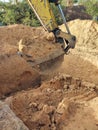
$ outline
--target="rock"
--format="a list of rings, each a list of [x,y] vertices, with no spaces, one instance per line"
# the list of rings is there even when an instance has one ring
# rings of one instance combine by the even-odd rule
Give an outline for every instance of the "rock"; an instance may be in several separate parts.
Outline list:
[[[0,101],[0,130],[29,130],[19,118],[17,117],[16,116],[13,112],[9,107],[9,106],[5,104]]]
[[[43,108],[43,110],[46,114],[53,113],[55,109],[55,107],[53,106],[44,105]]]
[[[24,53],[22,54],[27,54],[27,46],[23,44],[23,39],[21,39],[18,43],[18,48],[19,52]]]
[[[67,100],[65,99],[63,99],[59,104],[56,111],[57,113],[62,114],[66,112],[68,112],[69,104]]]
[[[49,41],[53,41],[55,38],[53,33],[52,32],[48,34],[47,33],[46,39]]]

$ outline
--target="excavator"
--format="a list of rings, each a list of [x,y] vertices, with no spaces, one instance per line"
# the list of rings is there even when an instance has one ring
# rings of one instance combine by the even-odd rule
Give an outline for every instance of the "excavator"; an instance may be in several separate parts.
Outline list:
[[[43,27],[45,31],[49,32],[50,34],[52,33],[55,39],[56,44],[57,43],[60,43],[61,48],[56,50],[55,51],[48,54],[47,57],[45,54],[45,57],[41,57],[34,60],[32,56],[33,55],[28,55],[28,54],[24,52],[25,48],[25,45],[22,44],[22,39],[18,42],[19,48],[18,55],[24,58],[32,67],[37,66],[35,65],[42,66],[44,63],[44,69],[46,65],[47,67],[48,65],[48,63],[55,63],[55,61],[58,62],[56,61],[60,61],[62,62],[64,58],[64,54],[68,54],[70,49],[76,48],[75,47],[76,41],[76,37],[73,35],[71,33],[67,24],[66,19],[64,15],[63,10],[62,10],[60,2],[57,0],[27,0],[33,11],[37,17]],[[66,29],[66,32],[64,32],[61,30],[60,29],[58,24],[57,24],[55,16],[51,7],[51,4],[55,4],[55,5],[58,9],[60,13],[62,19]],[[56,60],[57,59],[59,60]]]
[[[33,11],[37,17],[43,27],[46,31],[51,32],[53,33],[55,38],[55,42],[62,43],[63,45],[63,49],[66,54],[68,52],[71,47],[72,49],[75,48],[76,41],[76,37],[73,35],[72,35],[66,22],[66,19],[62,10],[61,6],[60,1],[56,0],[27,0]],[[53,11],[51,7],[51,3],[55,4],[59,10],[61,17],[65,26],[67,32],[64,32],[60,30],[58,25],[56,21],[56,19],[53,13]]]

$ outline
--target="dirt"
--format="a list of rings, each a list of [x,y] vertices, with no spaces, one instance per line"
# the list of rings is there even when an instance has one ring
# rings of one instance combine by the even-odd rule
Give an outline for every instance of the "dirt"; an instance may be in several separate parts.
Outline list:
[[[50,79],[52,78],[50,77],[52,77],[58,74],[58,73],[60,74],[64,73],[70,75],[74,77],[80,78],[82,80],[97,84],[98,86],[98,67],[97,67],[90,62],[91,61],[86,60],[75,54],[71,54],[71,53],[69,54],[64,56],[64,60],[61,65],[60,63],[59,65],[59,63],[54,66],[51,67],[51,71],[48,69],[42,72],[43,76],[43,80]]]
[[[32,28],[28,26],[18,25],[9,25],[11,26],[1,27],[0,28],[0,39],[1,37],[0,46],[0,54],[16,54],[18,50],[18,43],[21,39],[23,40],[23,44],[26,45],[27,49],[27,54],[31,56],[32,56],[33,60],[41,57],[49,55],[49,53],[53,52],[59,49],[61,49],[60,45],[58,44],[55,45],[55,42],[53,41],[52,40],[50,44],[50,41],[46,40],[47,32],[44,31],[42,27],[40,27],[37,29],[33,27]],[[44,48],[46,49],[43,49]]]
[[[9,25],[11,26],[1,27],[0,28],[0,40],[1,38],[0,45],[0,88],[0,98],[4,98],[4,96],[9,95],[14,92],[25,89],[33,87],[38,87],[41,83],[41,79],[39,70],[39,66],[37,66],[39,63],[49,60],[55,52],[56,52],[58,56],[58,50],[59,48],[61,54],[63,52],[61,46],[62,45],[56,44],[53,40],[51,44],[47,39],[46,41],[47,36],[47,32],[44,31],[42,27],[40,27],[37,29],[32,27],[20,25]],[[20,57],[18,54],[19,48],[18,44],[21,39],[23,40],[23,43],[22,44],[26,46],[27,50],[26,56]],[[33,67],[29,64],[34,64],[33,66],[35,67],[31,68]]]
[[[33,87],[31,88],[38,87],[41,83],[41,77],[38,70],[35,69],[30,67],[30,65],[22,58],[16,55],[4,55],[0,56],[0,98],[4,98],[6,96],[11,95],[9,94],[13,93],[17,91],[24,90],[28,88],[29,88]]]
[[[69,25],[72,32],[77,38],[77,44],[75,49],[70,51],[68,55],[63,56],[63,52],[61,57],[55,58],[55,62],[53,59],[48,61],[46,57],[53,58],[54,52],[58,52],[58,50],[62,51],[61,45],[57,44],[53,41],[47,41],[46,38],[47,33],[41,28],[33,28],[21,25],[17,25],[2,27],[0,29],[2,33],[0,33],[1,40],[0,43],[1,58],[0,59],[1,63],[0,64],[0,80],[1,78],[0,85],[0,89],[8,92],[10,87],[10,95],[5,95],[3,94],[5,99],[2,99],[2,101],[9,105],[18,118],[20,118],[28,128],[30,130],[74,130],[72,129],[79,130],[98,130],[98,116],[97,112],[98,100],[97,101],[98,95],[98,67],[95,61],[97,62],[98,40],[97,33],[98,35],[98,24],[90,20],[76,20],[70,22]],[[32,63],[28,62],[25,57],[20,57],[18,54],[17,56],[18,48],[17,42],[18,43],[20,39],[23,39],[23,44],[28,48],[27,54],[33,57],[29,61],[32,59]],[[43,61],[43,59],[47,61],[38,65],[34,66],[35,61]],[[18,86],[20,82],[22,82],[22,87]],[[6,84],[6,87],[1,88],[4,83]],[[32,82],[34,81],[35,86],[33,88]],[[94,62],[92,62],[93,57],[95,58]],[[63,58],[63,62],[59,60]],[[13,93],[13,85],[15,90]],[[62,24],[62,30],[64,28]],[[29,74],[25,73],[29,71]],[[81,30],[78,29],[81,28]]]
[[[98,23],[94,21],[90,20],[82,20],[79,19],[69,22],[69,24],[68,24],[70,28],[71,32],[71,33],[75,35],[77,39],[77,43],[76,46],[82,47],[86,47],[84,48],[89,50],[93,49],[98,49],[98,43],[97,45],[98,41],[98,36],[97,38],[98,32]],[[60,26],[60,27],[64,32],[65,30],[64,25]]]
[[[79,129],[84,130],[84,128],[88,130],[97,130],[98,128],[96,125],[96,122],[94,122],[95,119],[90,118],[92,119],[88,119],[94,115],[90,114],[89,116],[89,108],[86,108],[84,107],[82,102],[87,101],[97,96],[97,94],[95,90],[95,86],[92,84],[85,83],[78,79],[75,79],[67,75],[62,75],[54,77],[51,81],[48,81],[42,84],[39,89],[26,91],[19,93],[17,93],[13,98],[10,104],[10,105],[12,109],[20,119],[22,119],[25,124],[27,125],[30,130],[34,129],[35,130],[40,129],[45,130],[43,129],[52,130],[58,130],[65,129],[65,130],[69,128],[72,130],[73,126],[78,122],[78,125],[74,128],[76,129],[81,128]],[[91,124],[92,123],[91,127],[89,124],[90,123]],[[83,122],[81,125],[81,121]],[[88,121],[88,125],[87,123]]]
[[[79,19],[69,22],[69,24],[68,24],[73,35],[74,34],[76,36],[77,40],[76,48],[72,51],[71,51],[72,53],[77,55],[88,61],[89,61],[94,65],[98,67],[98,23],[94,21],[90,20],[82,20]],[[64,25],[60,26],[60,27],[64,32],[65,30]]]

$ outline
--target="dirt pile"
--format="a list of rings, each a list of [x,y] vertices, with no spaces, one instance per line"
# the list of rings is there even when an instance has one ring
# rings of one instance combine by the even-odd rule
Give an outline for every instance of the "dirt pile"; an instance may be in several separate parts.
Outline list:
[[[18,90],[26,89],[30,87],[33,87],[39,84],[40,84],[40,74],[34,69],[32,69],[31,65],[32,63],[35,68],[36,66],[36,64],[40,64],[42,60],[43,62],[46,60],[51,59],[55,51],[56,52],[58,56],[58,49],[62,51],[60,52],[63,52],[61,47],[60,46],[60,45],[54,43],[54,41],[51,41],[51,44],[50,42],[46,40],[47,32],[44,31],[42,27],[36,28],[31,27],[22,25],[9,25],[11,26],[0,27],[0,69],[0,97],[1,97],[5,95],[9,95],[9,94]],[[26,46],[27,50],[27,56],[23,57],[20,57],[18,54],[18,42],[22,39],[23,41],[22,45]],[[29,64],[30,62],[30,66]]]
[[[20,39],[23,39],[24,44],[28,46],[29,49],[28,50],[29,53],[32,53],[33,56],[36,55],[42,56],[43,54],[47,55],[49,52],[50,51],[55,51],[55,49],[59,48],[59,45],[51,44],[50,41],[48,41],[47,42],[46,37],[45,39],[47,33],[44,31],[42,27],[40,27],[36,28],[22,25],[9,25],[11,26],[4,27],[0,27],[0,40],[1,38],[0,44],[0,48],[1,54],[7,52],[13,49],[8,47],[10,46],[10,47],[12,46],[14,51],[18,49],[18,47],[17,43],[18,43]],[[68,23],[71,31],[77,38],[77,46],[83,47],[87,47],[89,49],[98,49],[98,30],[98,24],[95,22],[91,20],[81,20],[77,19],[77,20],[72,21]],[[64,31],[65,31],[65,29],[64,25],[63,25],[59,27]],[[55,41],[51,41],[53,44],[54,42]],[[32,50],[30,49],[31,47],[32,49]],[[32,46],[33,44],[33,48]]]
[[[73,51],[70,51],[74,54],[79,55],[84,59],[89,61],[98,67],[98,23],[95,22],[91,20],[81,20],[77,19],[79,20],[75,20],[68,23],[71,31],[76,37],[77,38],[76,47]],[[64,25],[62,25],[61,28],[62,30],[66,30],[64,28]]]
[[[68,23],[69,26],[72,33],[73,34],[75,35],[77,39],[77,43],[76,45],[78,46],[87,48],[91,50],[92,49],[98,49],[98,24],[95,22],[91,20],[81,20],[77,19],[79,20],[75,20]],[[63,24],[60,28],[64,31],[65,31],[64,26]]]
[[[79,56],[78,54],[70,54],[72,53],[69,54],[64,56],[64,60],[60,65],[59,61],[49,69],[48,67],[48,69],[43,71],[42,74],[42,79],[44,80],[48,80],[46,79],[50,80],[53,77],[59,74],[63,74],[64,73],[70,75],[74,77],[76,77],[88,82],[94,83],[98,85],[98,67],[97,67],[90,62],[86,60],[84,60],[85,58],[84,56],[84,59]]]
[[[41,82],[41,78],[39,72],[28,65],[28,63],[23,59],[16,55],[11,56],[9,55],[3,55],[5,56],[0,56],[0,98],[7,95],[11,94],[11,93],[32,87],[39,86]]]
[[[84,80],[85,81],[86,81],[97,84],[98,86],[98,68],[90,62],[85,60],[79,56],[75,55],[71,55],[71,54],[69,55],[64,57],[64,62],[62,64],[61,68],[58,69],[62,69],[59,71],[61,72],[74,76],[72,77],[76,76],[74,77],[79,77],[79,78]]]
[[[68,55],[64,55],[64,61],[61,65],[61,57],[55,59],[56,64],[53,66],[53,57],[55,54],[55,51],[58,55],[61,49],[62,52],[61,45],[53,43],[55,41],[47,41],[45,37],[47,35],[44,30],[40,27],[41,28],[34,28],[21,25],[16,25],[5,27],[0,27],[0,39],[1,37],[0,46],[0,53],[1,51],[0,60],[0,91],[1,96],[3,95],[7,96],[11,93],[12,95],[4,100],[11,108],[15,113],[25,124],[30,130],[70,130],[98,130],[98,121],[95,114],[96,110],[92,109],[92,106],[98,103],[98,101],[92,100],[94,98],[98,96],[98,68],[93,65],[89,62],[84,60],[79,56],[84,48],[88,50],[88,49],[93,50],[96,56],[98,49],[97,40],[98,42],[98,28],[97,23],[87,20],[82,21],[80,20],[76,20],[69,23],[70,28],[72,32],[72,34],[76,35],[77,39],[77,43],[75,51],[74,50]],[[23,38],[23,44],[28,48],[27,51],[28,56],[33,57],[28,60],[24,57],[20,57],[17,55],[18,47],[17,43]],[[33,68],[32,69],[31,65],[37,62],[41,65],[34,67],[38,69],[38,71]],[[41,83],[40,87],[32,89],[33,85],[35,86],[40,84]],[[46,60],[46,63],[41,63],[41,61]],[[48,58],[52,59],[51,62],[47,60]],[[62,26],[63,30],[65,28]],[[39,75],[39,70],[41,75]],[[42,79],[42,82],[39,81]],[[92,102],[88,101],[91,100]],[[96,49],[96,55],[95,53]]]
[[[22,38],[23,40],[23,44],[27,46],[27,54],[33,57],[33,59],[36,59],[40,57],[47,56],[51,53],[59,49],[61,49],[62,50],[59,44],[55,44],[54,41],[51,41],[51,44],[47,39],[47,34],[48,36],[47,32],[44,31],[42,27],[40,27],[36,28],[22,25],[9,25],[11,26],[1,27],[0,28],[0,40],[1,38],[0,45],[0,53],[3,54],[16,54],[18,49],[18,43]]]
[[[74,129],[73,128],[73,127],[77,130],[79,126],[81,129],[82,130],[86,129],[89,130],[97,130],[98,128],[96,125],[96,122],[91,118],[89,118],[93,116],[91,115],[86,114],[89,113],[88,110],[86,112],[83,106],[82,108],[79,104],[92,98],[96,97],[97,94],[95,90],[96,86],[92,84],[85,83],[78,79],[72,78],[71,76],[67,75],[62,75],[54,77],[51,81],[49,81],[44,83],[38,88],[34,90],[25,91],[20,93],[17,93],[12,99],[11,103],[11,107],[12,109],[21,120],[27,125],[30,130],[35,130],[39,129],[44,130],[44,129],[51,130],[65,130],[70,128],[70,130]],[[78,122],[77,126],[74,127],[74,125]],[[89,123],[93,125],[88,125]],[[88,121],[88,123],[86,122],[84,121]],[[82,124],[80,123],[83,122]]]

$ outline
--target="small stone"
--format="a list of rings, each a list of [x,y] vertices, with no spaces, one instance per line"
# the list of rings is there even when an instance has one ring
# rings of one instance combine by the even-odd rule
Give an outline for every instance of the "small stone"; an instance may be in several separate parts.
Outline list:
[[[55,109],[55,107],[53,106],[44,105],[43,107],[43,111],[48,114],[53,112]]]
[[[37,103],[33,102],[29,104],[30,107],[34,106],[32,107],[37,107]]]
[[[49,41],[53,41],[55,38],[53,33],[51,32],[52,33],[48,33],[46,37],[47,40]]]
[[[57,108],[56,112],[60,114],[63,114],[65,111],[68,112],[69,103],[68,102],[66,99],[63,99],[59,104]]]

